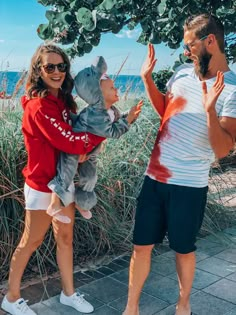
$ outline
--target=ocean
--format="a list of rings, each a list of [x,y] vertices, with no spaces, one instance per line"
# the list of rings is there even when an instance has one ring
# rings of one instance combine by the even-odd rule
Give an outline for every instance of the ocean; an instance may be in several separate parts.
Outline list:
[[[111,75],[111,79],[115,80],[115,85],[119,90],[120,95],[127,93],[133,94],[139,96],[137,95],[143,94],[145,90],[144,87],[143,83],[140,76],[132,75],[119,75],[116,77]],[[17,83],[21,78],[22,76],[22,72],[9,72],[11,71],[1,72],[0,70],[0,94],[5,91],[5,94],[9,96],[12,95],[16,87]],[[17,94],[19,96],[23,95],[24,93],[24,83],[23,85],[21,84],[20,88]],[[76,94],[75,90],[73,93]]]

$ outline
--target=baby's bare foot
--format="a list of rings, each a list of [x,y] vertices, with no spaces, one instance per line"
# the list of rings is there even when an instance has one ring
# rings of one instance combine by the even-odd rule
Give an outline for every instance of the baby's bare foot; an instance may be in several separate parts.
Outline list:
[[[53,217],[57,220],[63,223],[67,224],[71,223],[71,220],[68,216],[58,213],[53,216]]]
[[[71,219],[63,212],[63,206],[62,208],[61,203],[59,207],[58,208],[58,204],[51,203],[48,208],[46,212],[46,213],[54,218],[59,221],[67,224],[71,223]]]
[[[92,214],[90,210],[85,210],[81,208],[77,205],[75,205],[76,208],[84,218],[88,220],[92,218]]]
[[[47,210],[47,214],[51,216],[55,216],[58,213],[62,211],[62,207],[60,199],[57,195],[57,194],[53,192],[51,198],[51,202]]]
[[[50,204],[46,212],[48,215],[53,216],[54,216],[58,213],[62,211],[62,209],[61,204],[58,205],[53,203],[51,204]]]
[[[54,218],[59,221],[63,223],[69,224],[70,222],[71,224],[71,219],[66,215],[63,213],[63,209],[62,208],[58,209],[53,208],[55,207],[49,207],[52,205],[50,205],[46,212],[46,213]]]

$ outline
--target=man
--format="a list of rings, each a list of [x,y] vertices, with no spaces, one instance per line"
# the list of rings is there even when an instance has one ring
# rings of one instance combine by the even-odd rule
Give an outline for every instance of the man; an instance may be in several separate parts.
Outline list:
[[[216,16],[206,14],[202,14],[187,19],[184,25],[184,52],[194,63],[180,66],[167,85],[168,92],[164,95],[157,89],[152,79],[152,72],[156,62],[153,45],[149,45],[147,59],[141,71],[141,75],[145,85],[147,94],[152,105],[161,118],[161,124],[146,172],[144,183],[139,197],[137,206],[133,241],[134,249],[130,264],[129,291],[127,305],[123,315],[139,315],[139,301],[142,288],[150,270],[151,254],[154,244],[162,242],[167,231],[170,246],[176,253],[176,266],[179,284],[179,297],[176,307],[176,315],[191,315],[190,296],[194,276],[195,264],[196,236],[201,226],[206,202],[209,168],[215,156],[219,158],[226,156],[233,147],[236,136],[236,76],[228,67],[224,51],[224,29],[222,24]]]

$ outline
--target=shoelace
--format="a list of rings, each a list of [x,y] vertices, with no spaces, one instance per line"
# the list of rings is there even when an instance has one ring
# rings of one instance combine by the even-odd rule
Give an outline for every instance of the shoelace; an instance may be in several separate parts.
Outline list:
[[[28,300],[26,300],[22,299],[17,305],[17,307],[20,311],[24,312],[28,311],[29,308],[27,304]]]
[[[86,303],[88,302],[84,299],[84,294],[80,294],[78,291],[74,297],[75,301],[79,303],[79,304]]]

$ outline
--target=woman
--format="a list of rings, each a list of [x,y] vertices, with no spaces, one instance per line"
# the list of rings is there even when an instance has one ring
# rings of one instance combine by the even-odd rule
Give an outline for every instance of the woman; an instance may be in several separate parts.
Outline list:
[[[71,203],[67,208],[66,212],[71,222],[68,224],[60,223],[56,217],[53,218],[45,213],[51,201],[51,192],[46,184],[56,175],[56,166],[60,151],[72,154],[83,155],[90,151],[104,139],[88,133],[74,133],[70,124],[70,110],[75,112],[76,105],[71,94],[73,87],[73,82],[70,72],[70,62],[65,53],[58,47],[54,45],[42,45],[36,51],[31,62],[26,88],[26,95],[21,99],[24,110],[22,128],[28,159],[27,165],[23,171],[25,182],[24,192],[25,196],[25,227],[21,240],[14,253],[11,261],[9,277],[9,290],[2,303],[2,309],[13,315],[37,315],[28,306],[26,302],[20,295],[20,285],[24,270],[32,254],[42,242],[51,222],[57,246],[57,261],[62,281],[62,289],[60,297],[60,302],[84,313],[89,313],[93,311],[93,306],[84,299],[79,293],[75,293],[73,282],[73,249],[72,245],[73,237],[74,209],[73,198],[74,186],[70,185]]]

